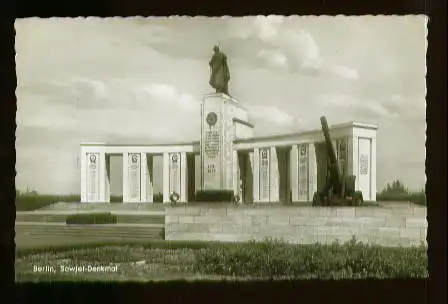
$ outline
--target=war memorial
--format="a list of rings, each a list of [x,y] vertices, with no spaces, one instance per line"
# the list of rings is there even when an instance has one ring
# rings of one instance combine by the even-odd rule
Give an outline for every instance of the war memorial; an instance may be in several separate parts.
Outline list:
[[[209,82],[216,92],[203,96],[201,108],[201,132],[198,141],[147,145],[124,145],[104,143],[82,143],[80,148],[81,172],[81,203],[88,205],[110,203],[110,156],[122,155],[123,185],[123,204],[154,204],[154,157],[163,157],[163,197],[165,220],[165,240],[238,241],[261,240],[267,237],[281,238],[289,242],[307,244],[350,240],[354,236],[361,241],[388,246],[411,246],[426,242],[426,209],[415,206],[399,209],[364,206],[376,200],[376,149],[377,125],[358,122],[347,122],[328,126],[325,116],[320,118],[316,117],[316,129],[297,133],[263,137],[254,137],[254,126],[250,120],[250,114],[241,102],[232,97],[228,89],[230,74],[225,55],[215,46],[215,53],[210,61],[211,74]],[[198,200],[199,193],[231,193],[231,198],[219,201]],[[195,184],[195,159],[200,159],[200,185]]]
[[[176,193],[179,201],[186,203],[195,199],[195,189],[208,190],[224,190],[231,191],[245,203],[311,202],[315,192],[325,187],[331,160],[326,143],[326,138],[321,128],[310,131],[266,137],[254,137],[254,126],[250,121],[250,115],[243,104],[231,97],[228,91],[229,70],[223,53],[216,49],[216,53],[210,62],[211,70],[210,84],[217,92],[203,96],[201,111],[201,134],[199,140],[194,142],[145,145],[122,145],[102,143],[81,143],[81,202],[86,203],[110,202],[110,155],[123,155],[123,203],[152,203],[154,194],[153,189],[154,174],[153,167],[153,157],[163,155],[163,202],[169,203],[171,194]],[[340,175],[355,175],[355,189],[361,191],[364,201],[374,201],[376,192],[376,125],[356,122],[349,122],[330,126],[329,132]],[[195,155],[200,155],[201,180],[199,188],[195,184]],[[320,121],[316,116],[316,127]]]

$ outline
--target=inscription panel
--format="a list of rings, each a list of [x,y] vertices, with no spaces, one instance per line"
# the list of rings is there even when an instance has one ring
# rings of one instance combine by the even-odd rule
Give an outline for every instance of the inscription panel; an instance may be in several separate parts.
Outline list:
[[[141,165],[141,155],[138,153],[130,153],[128,157],[129,159],[129,181],[128,179],[129,185],[129,200],[132,202],[136,201],[140,201],[140,186],[141,186],[140,182],[141,176],[140,177]]]
[[[93,202],[99,201],[99,153],[87,153],[87,200]]]
[[[260,190],[259,188],[260,194],[260,200],[263,201],[269,201],[270,195],[270,149],[264,148],[259,150],[260,156],[260,173],[259,171],[260,177]]]
[[[169,190],[170,194],[174,192],[180,195],[181,193],[181,187],[180,189],[181,181],[181,176],[180,172],[181,168],[181,157],[180,153],[170,153],[169,156],[170,163],[169,164],[170,179],[169,182]]]
[[[308,201],[309,181],[309,144],[303,144],[298,146],[299,157],[298,174],[298,185],[299,183],[298,200],[301,201]]]
[[[207,190],[217,189],[221,189],[221,151],[222,147],[221,124],[221,107],[219,103],[212,100],[204,102],[203,111],[202,131],[203,129],[201,151],[203,160],[203,164],[202,168],[203,172],[203,188]]]
[[[369,170],[368,171],[369,165],[369,158],[367,154],[361,154],[360,157],[359,161],[360,165],[360,174],[363,175],[367,175]]]

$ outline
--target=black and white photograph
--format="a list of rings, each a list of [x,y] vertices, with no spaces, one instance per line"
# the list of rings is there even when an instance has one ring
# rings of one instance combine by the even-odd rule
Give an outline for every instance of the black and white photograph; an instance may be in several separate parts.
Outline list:
[[[15,20],[17,89],[16,144],[16,282],[97,281],[246,280],[428,278],[426,183],[426,83],[427,17],[423,15],[357,16],[261,16],[209,17],[24,18]]]

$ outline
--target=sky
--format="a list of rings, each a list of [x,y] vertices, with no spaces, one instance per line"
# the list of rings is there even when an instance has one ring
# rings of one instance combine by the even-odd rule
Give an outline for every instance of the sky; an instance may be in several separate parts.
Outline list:
[[[204,95],[214,92],[209,85],[209,60],[216,43],[227,56],[231,75],[229,86],[230,94],[249,110],[256,136],[262,136],[297,132],[320,128],[319,116],[326,115],[330,125],[352,121],[371,123],[379,125],[377,140],[377,185],[379,192],[390,180],[399,179],[411,189],[419,190],[425,186],[426,92],[426,20],[424,16],[301,17],[253,16],[249,17],[85,18],[17,19],[16,24],[17,115],[16,148],[16,187],[21,190],[28,189],[47,194],[74,194],[80,191],[79,146],[81,142],[92,141],[141,144],[175,141],[196,141],[200,135],[200,103]],[[121,159],[112,159],[112,192],[119,194],[121,190]]]

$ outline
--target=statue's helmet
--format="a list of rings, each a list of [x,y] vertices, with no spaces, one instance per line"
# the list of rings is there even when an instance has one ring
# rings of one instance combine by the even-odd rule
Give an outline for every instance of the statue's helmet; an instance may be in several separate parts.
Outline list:
[[[217,43],[215,46],[214,44],[213,50],[217,52],[218,50],[219,52],[219,46]]]

